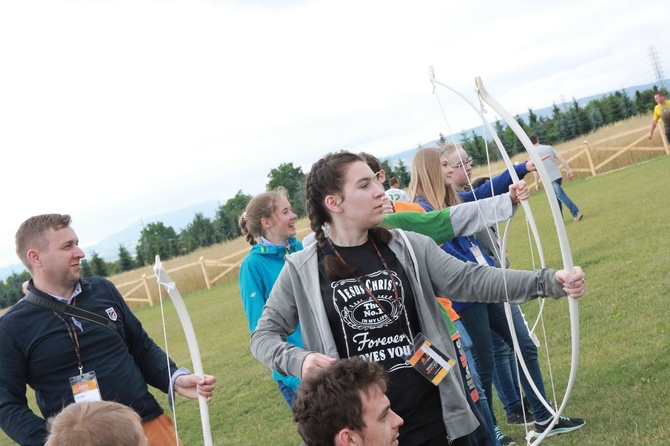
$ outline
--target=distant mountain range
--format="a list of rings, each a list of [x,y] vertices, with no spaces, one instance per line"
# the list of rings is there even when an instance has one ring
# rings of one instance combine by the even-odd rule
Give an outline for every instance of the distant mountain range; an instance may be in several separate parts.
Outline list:
[[[201,213],[205,218],[214,219],[220,203],[216,201],[207,201],[170,212],[154,216],[147,220],[134,223],[123,230],[109,236],[93,246],[83,248],[87,255],[94,251],[102,258],[109,262],[118,259],[119,245],[123,244],[133,256],[144,224],[155,222],[161,222],[174,228],[177,233],[186,228],[193,220],[197,212]],[[401,159],[405,165],[410,167],[415,153],[418,148],[414,148],[383,158],[394,166]],[[21,263],[0,268],[0,280],[4,280],[14,272],[20,273],[26,269]],[[654,87],[658,83],[648,83],[650,84],[636,86],[623,89],[633,99],[636,91],[643,91]],[[616,91],[609,92],[578,99],[576,100],[580,106],[584,106],[592,100],[601,98]],[[551,117],[553,108],[553,103],[552,106],[532,111],[538,116],[543,117]],[[473,131],[482,137],[482,126],[464,130],[469,135]],[[572,100],[564,103],[556,104],[559,108],[568,107],[572,104]],[[437,139],[421,145],[427,147],[437,145]],[[528,122],[528,113],[517,115]],[[453,138],[459,140],[462,133],[458,132]],[[649,104],[651,113],[653,104]],[[670,79],[663,81],[670,84]]]

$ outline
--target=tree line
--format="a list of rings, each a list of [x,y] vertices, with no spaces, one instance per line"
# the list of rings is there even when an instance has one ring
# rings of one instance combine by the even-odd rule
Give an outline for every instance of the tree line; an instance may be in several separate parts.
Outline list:
[[[107,262],[93,251],[80,262],[82,277],[101,276],[105,277],[152,264],[157,253],[164,260],[190,253],[198,249],[231,240],[242,235],[237,222],[252,197],[239,190],[235,196],[220,206],[212,220],[197,212],[192,222],[179,232],[161,222],[148,223],[141,231],[134,257],[124,245],[119,245],[118,260]],[[653,106],[656,88],[636,92],[633,100],[623,90],[592,100],[584,108],[573,98],[571,105],[561,108],[554,104],[551,117],[539,117],[529,108],[528,123],[517,115],[515,119],[528,135],[535,134],[542,142],[552,145],[579,137],[606,125],[626,119],[636,115],[648,114]],[[292,163],[284,163],[269,172],[266,190],[274,190],[281,186],[287,190],[294,211],[300,219],[306,215],[304,195],[306,174]],[[461,133],[460,142],[476,163],[487,164],[487,156],[496,162],[501,156],[496,149],[487,154],[486,147],[494,145],[493,140],[486,140],[472,130],[471,134]],[[25,271],[19,274],[14,273],[4,281],[0,281],[0,308],[10,306],[22,297],[22,283],[30,278],[29,272]],[[510,128],[499,120],[494,123],[495,130],[510,156],[524,151],[523,145]],[[386,189],[390,178],[397,177],[404,188],[410,183],[410,171],[401,159],[395,164],[383,159],[381,164],[386,173]],[[439,142],[446,142],[444,136],[440,135]]]
[[[528,110],[527,122],[517,115],[514,119],[528,135],[535,134],[542,143],[552,145],[571,140],[587,134],[607,125],[638,115],[648,115],[653,109],[654,103],[654,94],[658,91],[663,91],[667,96],[667,91],[655,87],[642,91],[636,90],[633,99],[624,90],[618,91],[590,101],[583,107],[573,98],[572,103],[561,108],[554,103],[550,117],[537,116],[532,109]],[[460,136],[460,143],[477,164],[488,164],[486,147],[492,147],[495,143],[491,137],[490,141],[472,131],[468,134],[462,132]],[[524,147],[511,128],[499,120],[492,124],[496,132],[510,157],[524,151]],[[490,150],[488,156],[494,161],[499,161],[501,157],[497,150]],[[440,135],[439,142],[446,142],[444,136]]]
[[[242,235],[238,222],[248,203],[254,197],[239,190],[236,195],[219,207],[213,219],[206,218],[202,213],[196,213],[192,221],[180,232],[160,221],[149,223],[141,230],[134,257],[126,246],[119,244],[118,259],[106,262],[96,251],[87,252],[87,257],[80,261],[80,272],[82,277],[100,276],[105,277],[153,264],[156,254],[160,255],[162,261],[191,253],[195,250],[238,238]],[[306,217],[304,194],[306,174],[292,163],[284,163],[269,172],[266,190],[274,190],[281,186],[286,189],[293,210],[299,218]],[[22,285],[24,281],[30,279],[30,275],[26,270],[21,273],[13,273],[4,281],[0,281],[0,308],[11,306],[23,296]],[[386,161],[382,161],[382,167],[387,173],[387,179],[394,175],[399,178],[404,185],[408,184],[410,174],[401,160],[395,168]]]

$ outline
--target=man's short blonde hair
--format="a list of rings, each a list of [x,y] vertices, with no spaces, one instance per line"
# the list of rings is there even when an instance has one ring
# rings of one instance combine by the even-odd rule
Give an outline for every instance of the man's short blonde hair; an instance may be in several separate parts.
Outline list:
[[[43,236],[44,232],[50,229],[58,230],[69,226],[72,218],[68,215],[54,214],[44,214],[31,217],[24,221],[19,228],[15,236],[16,254],[29,271],[32,271],[32,267],[27,257],[28,250],[37,249],[43,251],[48,248],[46,238]]]

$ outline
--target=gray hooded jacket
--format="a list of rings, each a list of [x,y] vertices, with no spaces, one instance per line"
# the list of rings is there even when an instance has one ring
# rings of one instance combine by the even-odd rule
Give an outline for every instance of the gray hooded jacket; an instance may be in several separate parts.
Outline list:
[[[555,280],[555,271],[549,269],[526,271],[503,270],[473,263],[465,263],[445,253],[431,238],[415,233],[392,230],[393,237],[389,245],[403,267],[411,284],[422,333],[439,349],[453,358],[458,358],[436,297],[446,296],[459,301],[505,302],[509,298],[510,303],[517,304],[539,297],[565,297],[561,284]],[[267,366],[284,374],[300,376],[303,361],[310,352],[318,352],[335,358],[339,357],[320,292],[317,245],[313,243],[302,251],[289,255],[269,297],[257,326],[251,337],[251,351],[256,358]],[[450,439],[466,436],[479,425],[468,406],[460,374],[452,372],[447,375],[439,385],[444,423]],[[304,349],[284,341],[295,328],[300,320]],[[508,295],[503,286],[503,273],[506,277]]]

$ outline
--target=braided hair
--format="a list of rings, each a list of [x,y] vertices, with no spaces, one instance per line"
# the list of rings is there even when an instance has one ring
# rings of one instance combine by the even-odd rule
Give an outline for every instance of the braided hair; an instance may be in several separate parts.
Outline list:
[[[316,244],[323,254],[321,265],[327,276],[334,280],[350,277],[357,274],[357,268],[342,261],[334,254],[331,243],[325,235],[324,227],[332,222],[332,217],[325,204],[325,200],[328,195],[339,193],[343,190],[345,174],[349,166],[356,162],[366,162],[365,158],[360,155],[344,151],[329,154],[314,163],[306,179],[305,193],[307,214],[310,221],[310,226],[315,235]],[[370,237],[383,243],[387,243],[391,238],[390,232],[382,228],[372,228],[368,233]]]

